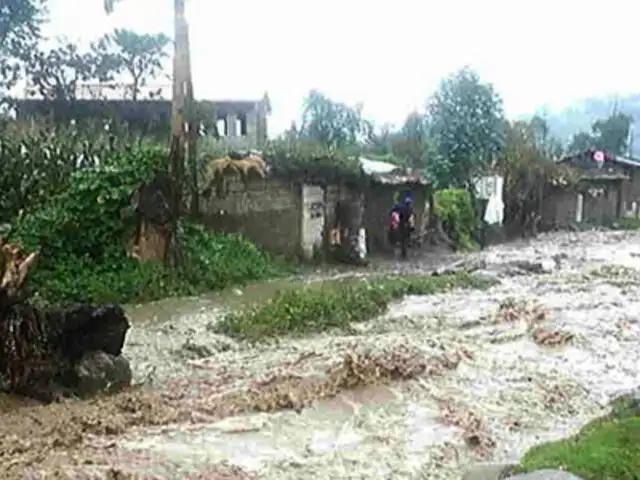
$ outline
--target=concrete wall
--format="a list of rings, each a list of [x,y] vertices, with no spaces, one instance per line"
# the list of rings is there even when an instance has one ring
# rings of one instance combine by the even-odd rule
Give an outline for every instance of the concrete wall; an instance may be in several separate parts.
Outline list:
[[[228,181],[225,198],[217,198],[214,192],[209,198],[201,198],[201,211],[204,222],[218,232],[233,233],[241,233],[259,245],[273,252],[286,255],[300,254],[301,238],[302,199],[300,185],[273,179],[250,180],[246,183],[239,180]]]
[[[545,229],[554,228],[563,228],[575,223],[578,210],[578,195],[582,193],[582,223],[586,222],[599,224],[615,218],[622,212],[621,208],[623,185],[618,181],[607,181],[588,188],[583,188],[578,191],[555,188],[545,197],[543,203],[541,228]],[[604,190],[595,195],[596,190]]]
[[[246,183],[236,178],[227,182],[224,198],[219,198],[213,193],[207,198],[201,198],[201,211],[203,221],[217,232],[241,233],[259,245],[273,252],[291,256],[302,256],[310,260],[320,248],[328,246],[329,233],[336,225],[336,204],[341,201],[363,198],[365,206],[363,223],[367,230],[368,250],[373,253],[387,250],[391,247],[387,243],[388,214],[394,202],[395,193],[407,187],[376,184],[363,193],[343,185],[334,184],[326,186],[301,185],[273,178],[252,180]],[[412,189],[417,228],[421,228],[427,197],[427,189],[419,187]]]
[[[335,223],[335,206],[338,201],[351,198],[354,192],[345,186],[333,185],[322,187],[311,185],[302,185],[273,178],[243,182],[238,179],[229,181],[224,198],[218,198],[213,192],[210,197],[201,199],[201,209],[203,221],[217,232],[242,233],[257,244],[273,252],[290,256],[303,256],[308,259],[312,258],[317,250],[328,245],[329,234]]]
[[[325,189],[319,186],[309,185],[302,185],[302,192],[301,245],[301,253],[304,259],[310,260],[323,250],[325,241],[326,227],[325,223],[326,219]]]
[[[620,183],[616,182],[612,182],[608,185],[597,186],[596,188],[601,190],[594,196],[587,191],[584,195],[584,220],[590,223],[602,224],[618,217],[618,213],[619,187]]]

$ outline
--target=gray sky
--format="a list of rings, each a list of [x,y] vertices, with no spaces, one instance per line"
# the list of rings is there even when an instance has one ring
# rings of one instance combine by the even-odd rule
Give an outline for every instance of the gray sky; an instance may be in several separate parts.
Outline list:
[[[352,104],[363,101],[366,115],[378,123],[401,123],[408,112],[423,105],[426,98],[437,88],[440,78],[468,63],[502,93],[508,115],[531,113],[542,104],[560,108],[572,100],[599,93],[626,93],[640,90],[639,44],[637,30],[640,8],[638,0],[609,0],[605,2],[566,0],[511,1],[507,0],[396,0],[392,1],[330,0],[315,2],[300,0],[188,0],[187,5],[191,37],[193,73],[197,98],[226,99],[258,98],[268,90],[274,110],[269,133],[278,133],[299,115],[304,94],[315,87],[335,99]],[[85,44],[116,26],[172,34],[172,0],[122,0],[115,14],[107,18],[102,9],[103,0],[51,0],[51,23],[46,32],[50,35],[61,35]]]

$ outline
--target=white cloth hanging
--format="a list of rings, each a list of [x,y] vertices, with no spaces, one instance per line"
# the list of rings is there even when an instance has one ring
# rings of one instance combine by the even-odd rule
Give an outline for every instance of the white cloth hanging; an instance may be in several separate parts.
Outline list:
[[[488,202],[484,214],[483,221],[490,225],[502,224],[504,219],[503,185],[504,180],[501,176],[496,176],[491,179],[490,185],[493,187],[488,192]]]

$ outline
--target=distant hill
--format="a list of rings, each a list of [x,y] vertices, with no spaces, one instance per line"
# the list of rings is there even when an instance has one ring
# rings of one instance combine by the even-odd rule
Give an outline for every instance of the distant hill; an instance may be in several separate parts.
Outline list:
[[[572,103],[568,107],[561,110],[553,111],[541,109],[538,114],[545,117],[552,133],[567,143],[574,133],[581,131],[589,131],[593,122],[600,118],[605,118],[612,114],[617,105],[618,111],[632,116],[636,122],[634,148],[634,156],[640,156],[640,92],[626,96],[606,95],[589,98]]]

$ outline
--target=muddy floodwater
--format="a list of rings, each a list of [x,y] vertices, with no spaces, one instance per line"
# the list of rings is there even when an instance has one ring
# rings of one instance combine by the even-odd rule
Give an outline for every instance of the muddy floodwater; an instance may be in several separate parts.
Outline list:
[[[129,308],[133,324],[124,352],[134,366],[135,380],[183,414],[153,427],[141,421],[127,429],[87,435],[73,447],[46,450],[47,463],[75,478],[152,478],[377,479],[459,479],[470,464],[487,461],[517,461],[530,446],[570,434],[591,419],[604,413],[609,398],[640,385],[640,233],[596,232],[546,234],[536,240],[492,247],[470,256],[484,264],[479,274],[499,278],[499,283],[487,291],[460,290],[438,295],[408,297],[393,305],[386,315],[358,326],[348,336],[339,332],[280,342],[276,345],[251,347],[211,332],[211,327],[225,311],[273,295],[278,288],[292,288],[304,281],[332,281],[321,275],[255,286],[200,298],[174,299]],[[235,391],[238,403],[256,387],[283,378],[316,378],[349,356],[404,355],[428,359],[426,372],[408,380],[341,390],[304,408],[281,409],[277,412],[234,415],[231,407],[221,416],[216,402]],[[414,260],[407,265],[388,263],[376,270],[433,269],[433,259]],[[531,262],[541,268],[527,270],[511,268],[516,262]],[[32,467],[33,479],[43,470]]]

